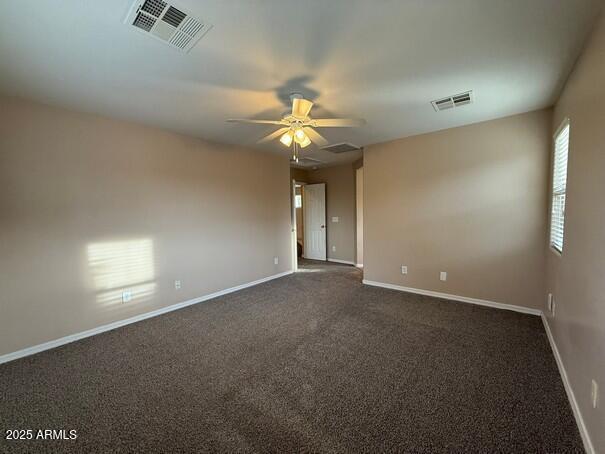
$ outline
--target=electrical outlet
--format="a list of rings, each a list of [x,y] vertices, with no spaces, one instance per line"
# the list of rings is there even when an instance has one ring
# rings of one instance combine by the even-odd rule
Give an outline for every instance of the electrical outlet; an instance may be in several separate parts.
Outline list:
[[[591,383],[591,398],[592,406],[595,410],[596,409],[598,405],[599,395],[598,383],[593,379]]]
[[[446,281],[447,279],[447,272],[442,272],[444,271],[440,272],[440,280],[442,281]]]
[[[403,265],[401,267],[401,274],[405,274],[404,275],[408,273],[408,271],[407,266]]]
[[[181,289],[181,282],[180,280],[176,280],[175,279],[174,284],[175,289]]]
[[[279,261],[279,258],[278,257],[274,257],[274,264],[277,265],[278,265]]]
[[[132,299],[132,292],[130,291],[123,291],[122,294],[122,302],[125,303],[130,302]]]
[[[339,223],[339,217],[332,217],[332,222],[335,223]]]
[[[332,252],[335,252],[336,250],[336,246],[332,246],[331,250],[332,248]]]
[[[549,312],[553,312],[552,311],[553,296],[552,293],[549,293],[547,299],[547,307]]]

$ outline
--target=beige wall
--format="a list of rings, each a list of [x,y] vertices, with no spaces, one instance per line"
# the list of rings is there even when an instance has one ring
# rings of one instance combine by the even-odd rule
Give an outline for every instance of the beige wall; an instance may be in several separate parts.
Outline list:
[[[570,119],[570,136],[564,242],[563,252],[561,256],[549,249],[547,253],[548,268],[547,291],[553,294],[556,302],[555,318],[547,316],[571,384],[596,452],[605,454],[605,169],[605,17],[602,15],[556,106],[551,130],[553,134],[565,117]],[[599,408],[593,410],[590,399],[591,378],[597,380],[600,386],[600,399]]]
[[[355,263],[355,171],[351,163],[337,166],[324,168],[308,172],[307,183],[326,183],[326,188],[327,258]],[[332,222],[332,217],[338,217],[340,222]],[[335,247],[335,252],[331,249]]]
[[[533,308],[542,307],[544,287],[544,238],[546,234],[547,185],[550,136],[551,110],[535,112],[399,140],[367,147],[364,153],[364,279]],[[440,270],[449,273],[446,283],[439,280]],[[401,265],[408,265],[408,275],[401,275]]]
[[[288,159],[238,147],[218,145],[130,123],[62,110],[11,98],[0,98],[0,289],[0,355],[282,272],[291,268],[289,178]],[[133,290],[133,300],[127,304],[120,301],[123,288]],[[174,290],[174,280],[182,280],[182,290]],[[274,265],[273,257],[279,256],[279,265]]]

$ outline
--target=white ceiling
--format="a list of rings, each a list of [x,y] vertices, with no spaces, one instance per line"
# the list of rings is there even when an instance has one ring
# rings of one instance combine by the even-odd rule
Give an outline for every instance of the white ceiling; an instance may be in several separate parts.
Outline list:
[[[538,109],[552,105],[585,40],[601,3],[597,0],[223,0],[176,0],[172,2],[215,26],[187,55],[132,29],[122,22],[132,1],[128,0],[21,0],[0,2],[0,91],[52,104],[149,124],[219,142],[252,145],[272,128],[226,123],[227,117],[278,118],[286,111],[289,92],[300,92],[317,103],[311,114],[317,117],[362,117],[368,121],[364,128],[320,130],[331,143],[348,142],[361,146]],[[436,113],[429,101],[471,89],[476,97],[473,105]],[[356,158],[352,154],[336,155],[310,147],[302,153],[329,163]],[[284,151],[277,143],[263,148]]]

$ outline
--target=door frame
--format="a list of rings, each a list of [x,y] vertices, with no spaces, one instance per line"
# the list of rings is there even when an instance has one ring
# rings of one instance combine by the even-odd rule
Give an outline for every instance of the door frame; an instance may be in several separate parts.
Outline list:
[[[292,224],[291,229],[291,241],[292,263],[292,269],[295,273],[298,269],[298,268],[297,227],[296,202],[296,186],[299,185],[303,187],[307,184],[306,182],[298,181],[295,179],[291,179],[291,220]],[[303,253],[304,251],[304,244],[303,246]],[[301,193],[302,196],[302,190]],[[303,202],[304,205],[304,199]]]
[[[359,268],[363,268],[363,228],[364,224],[363,207],[364,200],[363,196],[364,172],[363,164],[355,169],[355,266]]]

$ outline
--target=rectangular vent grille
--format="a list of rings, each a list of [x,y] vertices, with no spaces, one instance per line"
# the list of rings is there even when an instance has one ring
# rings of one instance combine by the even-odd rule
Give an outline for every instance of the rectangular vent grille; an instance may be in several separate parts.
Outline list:
[[[165,2],[161,0],[145,0],[144,4],[141,6],[141,10],[157,18],[161,15],[166,6]]]
[[[193,17],[182,9],[169,4],[162,0],[135,0],[125,20],[126,24],[134,26],[139,31],[147,34],[184,52],[187,52],[213,27]]]
[[[142,29],[146,31],[149,32],[155,23],[156,19],[153,18],[147,15],[145,15],[141,13],[139,13],[136,17],[134,22],[133,25]]]
[[[324,147],[321,149],[334,153],[343,153],[352,151],[359,150],[359,147],[356,146],[348,143],[337,143],[339,144],[335,144]]]
[[[184,33],[177,31],[170,39],[170,44],[182,49],[186,47],[189,43],[191,41],[192,37]]]
[[[435,111],[441,111],[470,104],[473,102],[472,91],[462,93],[432,101],[431,103]]]
[[[307,157],[302,157],[304,158],[299,158],[298,161],[290,160],[291,164],[295,166],[307,167],[316,166],[323,164],[324,162],[319,160]]]
[[[178,27],[186,16],[186,14],[179,10],[171,6],[170,6],[164,15],[162,19],[166,22],[174,26],[174,27]]]
[[[188,34],[193,37],[195,34],[199,32],[204,25],[200,22],[190,17],[188,17],[183,23],[181,28],[182,32]]]

